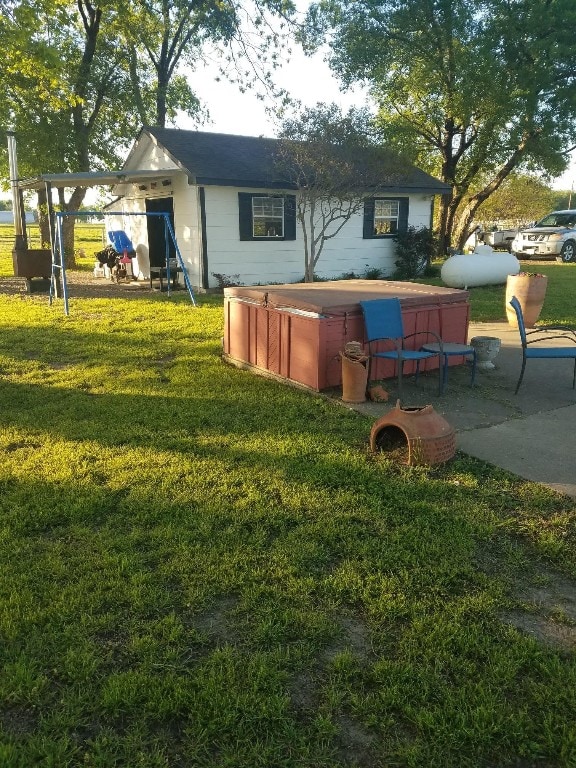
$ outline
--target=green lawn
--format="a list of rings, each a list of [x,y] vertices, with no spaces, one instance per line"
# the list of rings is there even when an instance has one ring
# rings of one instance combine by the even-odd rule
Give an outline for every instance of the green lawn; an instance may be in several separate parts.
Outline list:
[[[548,275],[548,284],[545,303],[540,318],[541,323],[568,323],[576,325],[576,303],[573,299],[576,295],[576,264],[559,264],[552,262],[533,264],[527,261],[521,263],[522,271],[542,273]],[[506,320],[504,303],[505,293],[505,285],[479,287],[470,289],[471,319],[478,322],[498,322]],[[430,284],[444,285],[439,277],[437,278],[427,278],[417,281]]]
[[[403,467],[366,450],[371,422],[327,400],[232,368],[221,362],[222,300],[204,297],[195,309],[186,295],[145,294],[121,299],[71,299],[70,317],[40,296],[0,295],[0,765],[9,768],[88,766],[92,768],[316,768],[354,766],[366,768],[573,768],[576,764],[576,667],[573,648],[544,644],[516,630],[504,617],[522,614],[561,630],[575,624],[569,615],[527,599],[528,590],[576,579],[576,530],[573,501],[460,454],[449,464],[430,469]],[[572,298],[576,268],[551,264],[546,319],[576,319]],[[503,319],[503,288],[472,291],[473,319]],[[10,275],[6,253],[0,268]]]

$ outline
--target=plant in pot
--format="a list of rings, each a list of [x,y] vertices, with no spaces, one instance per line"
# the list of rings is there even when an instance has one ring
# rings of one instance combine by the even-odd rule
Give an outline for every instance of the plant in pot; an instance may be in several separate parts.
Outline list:
[[[515,275],[508,275],[506,285],[505,304],[508,323],[517,328],[517,320],[516,315],[509,302],[513,296],[517,298],[521,306],[526,327],[534,327],[540,315],[546,294],[548,278],[545,274],[529,272],[520,272]]]

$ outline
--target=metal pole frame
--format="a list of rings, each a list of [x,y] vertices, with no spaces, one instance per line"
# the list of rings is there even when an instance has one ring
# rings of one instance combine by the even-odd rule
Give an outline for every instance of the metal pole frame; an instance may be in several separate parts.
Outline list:
[[[133,216],[162,217],[164,222],[166,249],[165,254],[165,261],[167,284],[167,296],[171,295],[170,288],[169,235],[175,249],[177,261],[180,265],[186,286],[193,306],[197,306],[193,290],[175,235],[168,212],[109,212],[87,211],[68,211],[64,212],[56,212],[56,235],[51,242],[52,256],[52,275],[49,302],[52,306],[53,298],[53,287],[59,273],[62,278],[62,284],[65,314],[69,316],[69,309],[65,261],[63,247],[62,219],[66,216]]]
[[[66,315],[69,316],[69,309],[68,296],[63,238],[63,225],[62,218],[68,214],[58,212],[56,215],[56,234],[52,257],[52,277],[50,287],[50,305],[52,304],[53,298],[53,288],[56,284],[60,274],[62,281],[62,294],[64,301],[64,310]],[[60,270],[59,276],[57,270]]]

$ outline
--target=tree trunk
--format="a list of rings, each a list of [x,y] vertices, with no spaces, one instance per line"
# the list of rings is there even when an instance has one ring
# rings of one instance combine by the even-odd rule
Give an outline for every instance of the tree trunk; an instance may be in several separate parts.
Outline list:
[[[45,188],[43,188],[38,191],[38,202],[37,207],[40,236],[40,248],[51,248],[50,223],[48,213],[47,197]]]
[[[315,274],[315,267],[317,262],[315,230],[315,222],[314,218],[316,213],[315,201],[311,199],[308,204],[309,204],[308,222],[309,226],[308,237],[308,242],[306,251],[307,257],[305,275],[305,282],[314,282]]]
[[[450,199],[450,195],[446,194],[441,196],[439,211],[438,242],[438,256],[442,258],[448,255],[451,243],[450,242],[450,235],[447,227]]]

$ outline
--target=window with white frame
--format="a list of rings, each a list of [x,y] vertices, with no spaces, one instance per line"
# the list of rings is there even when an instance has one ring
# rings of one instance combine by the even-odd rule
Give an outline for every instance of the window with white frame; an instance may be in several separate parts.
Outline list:
[[[254,196],[252,199],[252,223],[253,237],[277,237],[282,238],[284,235],[284,201],[283,197],[260,197]]]
[[[291,194],[273,194],[245,192],[238,192],[239,231],[240,241],[284,241],[296,239],[296,197]]]
[[[392,235],[398,233],[398,226],[400,211],[399,201],[392,199],[375,199],[374,204],[374,235]]]
[[[367,198],[364,203],[363,234],[363,239],[392,239],[398,234],[406,231],[408,227],[409,207],[409,196],[395,197]]]

